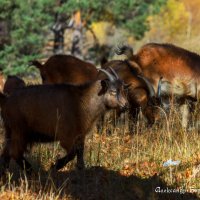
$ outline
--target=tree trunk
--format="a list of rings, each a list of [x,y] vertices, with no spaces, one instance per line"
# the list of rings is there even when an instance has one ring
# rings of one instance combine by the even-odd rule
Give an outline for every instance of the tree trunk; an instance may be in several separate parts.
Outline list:
[[[52,30],[54,33],[54,48],[53,50],[54,54],[63,54],[64,52],[64,33],[65,29],[64,29],[62,24],[59,20],[60,17],[58,17],[56,23],[53,25]]]
[[[74,28],[72,39],[72,43],[71,54],[77,57],[82,58],[82,48],[83,40],[82,42],[83,38],[82,33],[83,24],[81,20],[81,13],[82,12],[78,11],[74,14],[73,19],[73,30]]]
[[[68,16],[67,18],[64,14],[58,13],[56,13],[55,16],[55,23],[52,27],[51,29],[54,33],[54,48],[53,50],[54,54],[63,54],[64,52],[64,33],[66,28],[68,28],[68,25],[66,23]],[[57,3],[60,7],[67,1],[65,0],[58,0]]]

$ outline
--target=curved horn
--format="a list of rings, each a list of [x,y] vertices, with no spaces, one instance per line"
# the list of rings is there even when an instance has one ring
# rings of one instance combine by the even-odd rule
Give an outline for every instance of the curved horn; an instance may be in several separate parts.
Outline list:
[[[119,79],[119,77],[117,73],[115,72],[113,68],[109,67],[109,68],[113,74],[116,78],[117,79]]]
[[[158,84],[157,95],[158,98],[160,98],[161,94],[161,86],[163,77],[160,77]]]
[[[114,75],[112,75],[107,71],[103,69],[100,69],[98,70],[106,74],[108,78],[111,82],[115,81],[114,77],[112,76]]]
[[[138,77],[144,81],[148,89],[150,97],[155,97],[156,95],[155,91],[152,85],[147,78],[144,77],[140,75],[136,76]]]

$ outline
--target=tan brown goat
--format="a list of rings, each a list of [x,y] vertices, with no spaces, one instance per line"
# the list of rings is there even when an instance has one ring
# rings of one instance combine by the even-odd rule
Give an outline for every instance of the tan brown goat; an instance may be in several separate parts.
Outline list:
[[[2,116],[5,128],[5,139],[6,143],[1,156],[1,167],[6,167],[9,163],[10,159],[13,158],[22,167],[29,169],[30,165],[25,159],[23,155],[29,145],[39,142],[47,142],[60,141],[60,145],[67,151],[67,155],[57,161],[54,167],[58,170],[64,166],[77,155],[77,167],[80,168],[84,167],[83,153],[84,149],[84,142],[86,134],[91,130],[99,116],[101,115],[110,109],[117,109],[119,108],[123,110],[127,107],[127,102],[124,93],[124,86],[122,81],[113,74],[103,70],[99,73],[101,80],[93,81],[79,85],[66,84],[46,85],[28,86],[19,90],[7,97],[0,92],[0,104],[2,111]]]
[[[133,55],[133,49],[128,46],[122,46],[117,49],[117,54],[124,54],[127,56],[129,65],[134,69],[137,70],[139,69],[142,73],[153,85],[155,89],[159,81],[160,77],[163,77],[161,89],[161,94],[164,103],[166,100],[166,106],[170,100],[165,97],[176,97],[178,105],[184,106],[186,102],[190,104],[190,108],[194,108],[193,104],[197,99],[197,95],[200,89],[199,85],[200,83],[200,55],[174,45],[170,44],[164,44],[150,43],[141,47],[137,53]],[[182,119],[182,124],[185,128],[187,126],[187,117]],[[184,110],[188,112],[188,109]]]

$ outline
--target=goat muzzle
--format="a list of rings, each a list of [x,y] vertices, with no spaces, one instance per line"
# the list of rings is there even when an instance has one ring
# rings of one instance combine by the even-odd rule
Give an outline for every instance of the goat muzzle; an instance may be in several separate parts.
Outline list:
[[[129,107],[128,103],[123,103],[125,104],[120,104],[120,112],[124,112],[128,110],[129,108]]]

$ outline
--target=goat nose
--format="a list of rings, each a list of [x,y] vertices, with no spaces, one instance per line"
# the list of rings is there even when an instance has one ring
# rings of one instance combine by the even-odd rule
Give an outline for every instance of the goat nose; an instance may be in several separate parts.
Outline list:
[[[128,109],[128,103],[125,103],[121,105],[121,111],[124,112]]]
[[[129,104],[127,103],[126,102],[124,107],[126,111],[129,107]]]

